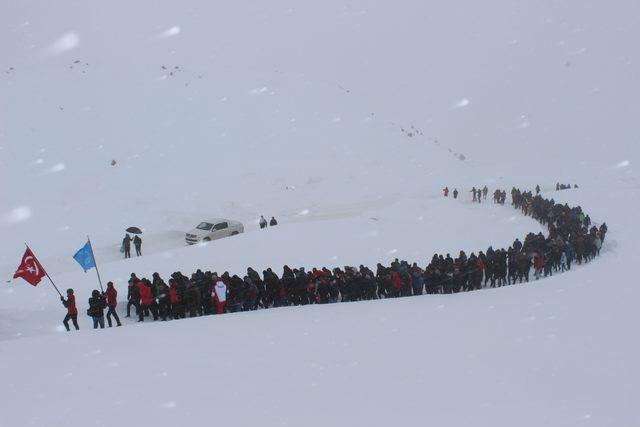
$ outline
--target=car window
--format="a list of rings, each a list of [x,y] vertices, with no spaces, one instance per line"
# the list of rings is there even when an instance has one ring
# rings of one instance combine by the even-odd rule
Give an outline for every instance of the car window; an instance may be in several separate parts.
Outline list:
[[[207,231],[211,230],[213,226],[213,224],[205,222],[201,222],[196,228],[200,230],[203,230]]]
[[[228,228],[228,223],[226,222],[221,222],[223,223],[219,223],[214,226],[214,230],[220,230]]]

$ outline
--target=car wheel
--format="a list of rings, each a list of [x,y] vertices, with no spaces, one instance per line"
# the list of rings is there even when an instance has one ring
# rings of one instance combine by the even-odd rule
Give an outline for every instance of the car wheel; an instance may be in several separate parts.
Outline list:
[[[206,242],[210,242],[212,240],[208,237],[206,237],[202,239],[204,240],[202,241]]]
[[[230,234],[233,236],[239,234],[237,231],[234,231]]]

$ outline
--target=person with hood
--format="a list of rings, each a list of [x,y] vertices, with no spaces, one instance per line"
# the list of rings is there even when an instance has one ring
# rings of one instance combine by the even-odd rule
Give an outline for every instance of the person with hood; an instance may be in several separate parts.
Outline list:
[[[604,243],[605,236],[608,230],[608,228],[605,222],[603,222],[599,228],[601,242]]]
[[[227,288],[224,282],[219,278],[215,286],[215,301],[217,310],[217,314],[223,314],[224,312],[226,301],[226,296]]]
[[[61,300],[63,305],[67,308],[67,313],[63,321],[63,323],[67,331],[70,331],[69,320],[72,320],[74,326],[76,330],[80,330],[79,329],[77,318],[78,313],[76,305],[75,297],[73,289],[67,289],[67,299],[61,296]]]
[[[244,284],[244,293],[243,297],[244,305],[243,311],[248,311],[257,310],[258,306],[257,302],[258,300],[258,289],[256,285],[249,276],[244,276],[243,280]]]
[[[542,274],[542,273],[544,266],[544,258],[539,254],[537,252],[534,256],[534,275],[536,280],[539,280]]]
[[[171,300],[170,289],[164,281],[160,280],[157,286],[158,296],[157,294],[158,302],[158,306],[159,316],[163,321],[167,321],[167,318],[171,319],[173,317]]]
[[[133,240],[133,241],[136,251],[137,256],[141,256],[141,250],[142,240],[137,234]]]
[[[133,275],[129,281],[128,286],[127,304],[126,317],[131,317],[130,313],[131,309],[131,306],[135,306],[136,314],[139,314],[140,310],[140,291],[137,285],[139,279]]]
[[[261,214],[259,222],[260,229],[263,229],[267,227],[267,222],[265,218]]]
[[[295,283],[296,301],[296,305],[306,305],[309,303],[308,296],[308,279],[304,267],[300,267],[299,269],[294,269]]]
[[[86,313],[93,319],[93,325],[94,329],[97,329],[99,325],[101,329],[104,329],[105,324],[104,319],[104,308],[106,308],[106,301],[103,295],[97,290],[92,290],[92,297],[88,299],[89,308]]]
[[[170,308],[174,319],[178,319],[186,317],[184,306],[182,302],[181,290],[180,289],[177,281],[173,278],[169,280],[169,299],[171,306]]]
[[[158,320],[158,316],[157,309],[151,286],[151,284],[148,280],[144,279],[135,284],[139,290],[141,304],[140,308],[138,312],[139,316],[139,322],[144,322],[144,313],[150,311],[153,317],[153,320]]]
[[[113,317],[117,323],[117,326],[122,326],[119,318],[116,311],[117,301],[117,291],[114,286],[112,282],[107,282],[107,289],[104,295],[105,295],[108,309],[106,317],[107,318],[108,326],[112,328],[112,322],[111,317]]]
[[[404,285],[398,272],[394,270],[392,273],[393,293],[393,297],[399,297],[401,294],[402,289]]]
[[[275,218],[273,215],[269,223],[270,226],[274,226],[278,224],[278,223]]]
[[[129,234],[126,234],[123,240],[122,244],[124,251],[125,259],[131,257],[130,249],[132,240]]]
[[[456,199],[457,199],[458,194],[459,194],[457,189],[458,188],[454,189],[453,194],[453,198]]]

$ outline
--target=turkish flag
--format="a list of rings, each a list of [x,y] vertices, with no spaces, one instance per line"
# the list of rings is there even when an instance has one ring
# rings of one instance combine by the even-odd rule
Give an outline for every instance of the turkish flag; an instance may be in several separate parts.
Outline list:
[[[35,257],[29,247],[27,248],[23,256],[21,263],[13,277],[14,279],[20,277],[35,287],[47,273]]]

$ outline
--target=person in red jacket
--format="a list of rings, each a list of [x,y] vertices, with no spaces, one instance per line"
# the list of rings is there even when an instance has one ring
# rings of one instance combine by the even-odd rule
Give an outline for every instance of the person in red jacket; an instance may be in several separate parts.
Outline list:
[[[75,297],[73,289],[67,289],[67,299],[61,296],[61,300],[63,304],[67,309],[67,314],[64,319],[63,323],[67,331],[70,331],[69,320],[72,320],[74,326],[76,330],[79,330],[79,326],[77,320],[78,311],[76,306]]]
[[[151,283],[145,283],[146,278],[136,284],[138,286],[140,293],[141,305],[139,313],[139,322],[143,322],[145,312],[151,312],[154,320],[158,320],[158,315],[157,308],[151,287]]]
[[[114,286],[112,282],[107,282],[107,289],[104,294],[106,298],[107,302],[108,309],[106,317],[107,318],[108,326],[112,328],[112,322],[111,317],[113,316],[117,323],[117,326],[122,326],[119,318],[116,311],[117,301],[117,291]]]
[[[396,270],[392,274],[393,289],[394,288],[393,296],[398,297],[400,296],[402,291],[403,285],[403,283],[399,274]]]
[[[172,315],[174,319],[186,318],[185,310],[181,300],[181,296],[176,282],[173,278],[169,280],[169,293],[171,308]]]

